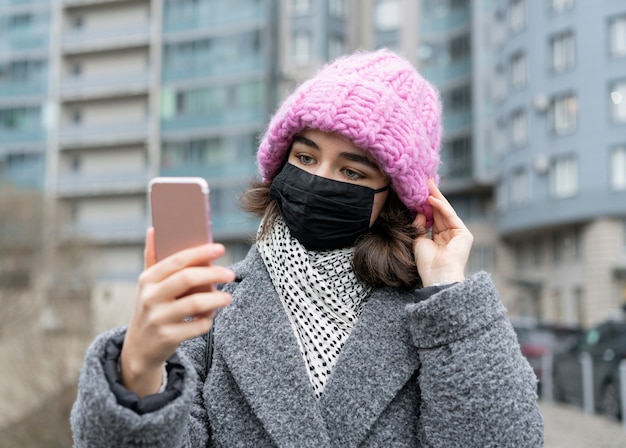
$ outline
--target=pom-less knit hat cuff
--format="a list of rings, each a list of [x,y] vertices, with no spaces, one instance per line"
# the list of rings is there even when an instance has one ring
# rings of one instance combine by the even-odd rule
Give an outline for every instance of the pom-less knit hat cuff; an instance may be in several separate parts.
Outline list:
[[[438,182],[437,170],[440,162],[439,154],[441,137],[441,104],[437,90],[422,77],[407,60],[387,50],[380,50],[373,52],[362,52],[340,58],[323,68],[312,78],[302,84],[283,102],[271,120],[259,147],[257,159],[263,180],[270,181],[275,177],[283,163],[295,135],[310,128],[340,134],[350,139],[355,145],[368,152],[392,182],[392,187],[410,211],[426,215],[428,227],[432,224],[432,210],[427,201],[429,193],[427,181],[431,178]]]

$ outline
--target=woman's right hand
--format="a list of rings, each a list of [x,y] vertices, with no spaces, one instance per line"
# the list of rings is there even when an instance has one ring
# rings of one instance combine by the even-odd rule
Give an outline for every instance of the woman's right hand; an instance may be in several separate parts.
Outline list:
[[[181,342],[204,334],[211,328],[215,311],[231,302],[230,294],[218,291],[195,293],[182,296],[191,289],[212,284],[233,282],[236,275],[230,270],[217,266],[209,266],[210,262],[223,255],[226,249],[220,244],[209,244],[181,251],[157,263],[155,258],[154,239],[154,231],[151,227],[146,233],[145,268],[139,279],[134,311],[125,336],[120,363],[122,384],[140,397],[158,392],[162,382],[163,366],[166,361],[175,351]]]

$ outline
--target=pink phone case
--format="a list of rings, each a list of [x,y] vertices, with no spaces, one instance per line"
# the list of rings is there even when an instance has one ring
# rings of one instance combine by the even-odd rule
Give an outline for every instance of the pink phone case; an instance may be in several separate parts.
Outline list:
[[[211,222],[209,200],[209,188],[207,183],[204,179],[197,177],[157,177],[150,182],[150,194],[153,225],[155,229],[156,257],[158,261],[180,250],[212,242]]]
[[[152,218],[152,222],[155,230],[155,247],[157,262],[181,250],[212,242],[212,226],[210,212],[208,183],[204,179],[197,177],[157,177],[152,180],[149,186]],[[203,288],[200,290],[210,290],[213,288]]]

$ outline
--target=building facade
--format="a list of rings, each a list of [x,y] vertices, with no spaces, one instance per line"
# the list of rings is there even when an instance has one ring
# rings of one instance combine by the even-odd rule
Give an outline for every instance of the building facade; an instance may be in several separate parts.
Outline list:
[[[622,1],[604,0],[596,7],[580,0],[241,0],[0,0],[0,182],[44,190],[56,203],[54,219],[67,239],[83,238],[97,245],[92,272],[98,281],[133,282],[141,270],[144,232],[150,221],[146,186],[153,176],[200,175],[210,180],[215,239],[227,244],[226,265],[244,256],[259,223],[237,210],[236,199],[256,172],[254,153],[265,125],[280,99],[327,61],[353,50],[388,47],[405,55],[440,91],[444,106],[441,187],[476,237],[467,272],[490,270],[512,315],[530,315],[548,321],[591,325],[624,301],[624,194],[626,182],[625,103],[625,13]]]
[[[494,84],[497,113],[495,128],[498,154],[497,217],[498,232],[513,254],[512,279],[516,284],[516,313],[539,317],[545,321],[589,326],[619,312],[626,300],[626,102],[626,3],[618,1],[551,0],[538,2],[527,0],[507,0],[498,2],[495,15],[500,28],[495,38],[498,56]]]

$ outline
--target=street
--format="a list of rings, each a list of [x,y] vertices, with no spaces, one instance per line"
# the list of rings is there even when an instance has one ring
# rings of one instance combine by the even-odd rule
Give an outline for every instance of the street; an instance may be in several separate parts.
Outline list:
[[[611,421],[601,416],[584,414],[579,408],[558,403],[539,402],[544,415],[545,427],[545,448],[626,448],[626,432],[618,422]]]

